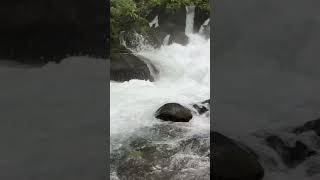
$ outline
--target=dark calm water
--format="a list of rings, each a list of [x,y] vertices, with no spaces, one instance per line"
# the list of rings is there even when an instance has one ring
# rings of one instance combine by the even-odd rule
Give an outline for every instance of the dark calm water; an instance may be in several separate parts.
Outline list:
[[[256,1],[252,0],[238,1],[228,0],[216,3],[216,21],[214,50],[213,57],[214,95],[216,99],[215,126],[219,130],[223,129],[231,132],[238,131],[249,131],[274,126],[274,124],[291,125],[299,124],[320,116],[320,53],[319,49],[320,35],[320,23],[318,7],[320,7],[320,2],[309,0],[304,1],[294,0],[264,0]]]
[[[50,64],[40,67],[26,67],[1,60],[0,67],[0,140],[1,144],[0,153],[0,179],[52,180],[63,179],[68,180],[75,179],[79,180],[98,179],[105,179],[105,165],[107,133],[106,129],[107,121],[107,90],[108,74],[105,60],[80,57],[63,60],[61,64]]]

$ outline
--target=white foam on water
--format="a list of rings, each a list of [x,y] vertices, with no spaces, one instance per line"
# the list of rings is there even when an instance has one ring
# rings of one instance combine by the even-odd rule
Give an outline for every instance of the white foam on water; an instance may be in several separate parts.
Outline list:
[[[172,102],[176,102],[189,107],[194,103],[200,102],[210,98],[210,40],[206,40],[198,35],[190,35],[190,43],[186,46],[175,44],[164,46],[157,50],[142,50],[138,54],[149,59],[159,71],[159,77],[155,82],[151,82],[142,80],[132,80],[122,83],[114,82],[110,82],[110,116],[111,120],[110,125],[111,142],[114,137],[124,136],[142,127],[149,126],[161,122],[154,117],[155,111],[161,106],[166,103]],[[194,127],[195,131],[203,131],[203,129],[209,130],[210,126],[209,118],[205,117],[195,117],[189,124]]]

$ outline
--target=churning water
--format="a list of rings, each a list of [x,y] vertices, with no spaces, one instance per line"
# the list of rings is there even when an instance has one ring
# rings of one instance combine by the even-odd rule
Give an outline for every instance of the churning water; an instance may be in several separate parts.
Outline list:
[[[135,156],[143,156],[144,151],[140,149],[148,145],[156,148],[150,156],[154,156],[155,152],[159,153],[159,159],[152,159],[150,163],[146,162],[147,166],[152,166],[151,171],[146,167],[142,170],[152,178],[159,179],[165,178],[174,179],[209,179],[209,173],[210,122],[209,113],[203,115],[199,115],[194,111],[192,120],[187,123],[168,123],[155,118],[154,114],[157,109],[166,103],[175,102],[192,109],[192,104],[201,102],[210,98],[210,39],[205,39],[201,36],[197,34],[189,34],[189,44],[185,46],[178,44],[164,45],[158,49],[143,49],[136,53],[149,59],[159,72],[155,78],[155,82],[140,80],[132,80],[125,82],[110,82],[110,109],[111,167],[111,179],[117,179],[121,173],[121,164],[125,162],[126,154],[135,154]],[[136,139],[151,141],[147,145],[144,143],[138,147],[129,146],[130,142],[136,142]],[[130,165],[126,164],[127,171],[132,173],[131,179],[137,179],[130,170]],[[120,179],[126,179],[123,171]],[[147,159],[151,157],[144,157]]]
[[[156,122],[153,117],[155,110],[165,103],[170,102],[177,102],[186,105],[202,101],[209,99],[210,95],[209,87],[210,85],[210,42],[197,35],[190,35],[190,42],[186,47],[178,44],[173,44],[169,46],[164,46],[157,50],[139,52],[138,54],[150,59],[153,65],[160,71],[155,82],[151,82],[142,80],[131,80],[123,83],[113,82],[110,83],[111,112],[111,135],[121,134],[125,134],[142,126],[151,125]],[[202,124],[198,122],[194,124]],[[205,125],[205,128],[210,127]]]

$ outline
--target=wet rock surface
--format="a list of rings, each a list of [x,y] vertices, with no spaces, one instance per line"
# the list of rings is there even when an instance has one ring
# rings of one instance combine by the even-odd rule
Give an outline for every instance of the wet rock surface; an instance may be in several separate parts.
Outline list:
[[[217,132],[210,132],[212,138],[211,145],[213,148],[213,154],[212,158],[214,159],[213,175],[213,179],[218,180],[261,180],[264,176],[264,170],[258,161],[257,156],[250,151],[248,151],[248,148],[244,148],[237,142]]]
[[[131,53],[113,53],[111,54],[110,63],[110,80],[123,82],[124,81],[128,81],[132,79],[148,80],[153,81],[154,81],[154,79],[149,68],[147,63],[140,58],[137,56]],[[152,67],[155,69],[153,65]]]
[[[176,43],[183,45],[188,44],[189,40],[185,33],[186,21],[186,14],[187,12],[185,6],[178,9],[173,13],[162,7],[155,7],[150,14],[148,20],[151,22],[157,15],[159,20],[158,22],[159,26],[157,27],[153,27],[151,32],[148,34],[150,38],[151,42],[155,42],[152,44],[158,44],[158,46],[162,44],[164,39],[166,35],[170,35],[169,44]],[[209,13],[205,11],[200,9],[199,7],[195,7],[194,26],[194,32],[198,32],[201,26],[209,17]]]
[[[191,111],[187,108],[177,103],[167,103],[159,108],[156,112],[155,115],[156,118],[166,121],[181,122],[189,122],[192,118],[193,117]]]
[[[310,121],[306,123],[300,127],[295,128],[293,132],[299,134],[310,131],[314,131],[319,137],[320,135],[320,118],[312,121]]]
[[[202,179],[206,180],[210,179],[209,163],[210,143],[210,139],[209,134],[186,136],[187,129],[168,124],[160,124],[152,127],[140,129],[141,134],[129,137],[122,147],[117,150],[114,150],[111,156],[114,166],[111,167],[112,171],[116,172],[118,178],[121,179],[139,180],[150,179],[160,180],[165,179],[188,179],[186,180]]]
[[[275,150],[279,155],[283,161],[287,166],[291,168],[295,167],[300,164],[304,161],[309,157],[317,154],[316,151],[315,151],[311,149],[302,142],[300,141],[296,141],[294,145],[292,146],[287,145],[282,139],[274,135],[266,138],[265,140],[269,146]]]
[[[194,104],[192,105],[193,107],[198,113],[199,114],[201,115],[209,111],[210,111],[210,99],[205,101],[204,101],[200,103]]]
[[[185,46],[186,45],[189,43],[189,39],[187,35],[183,32],[179,32],[171,35],[169,40],[169,44],[175,43],[180,44]]]

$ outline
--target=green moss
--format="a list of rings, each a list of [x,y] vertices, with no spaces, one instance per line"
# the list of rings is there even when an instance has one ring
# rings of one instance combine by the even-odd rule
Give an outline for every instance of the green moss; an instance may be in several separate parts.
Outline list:
[[[140,151],[133,151],[131,152],[130,152],[129,156],[134,157],[136,158],[144,156],[142,155],[144,154]]]

